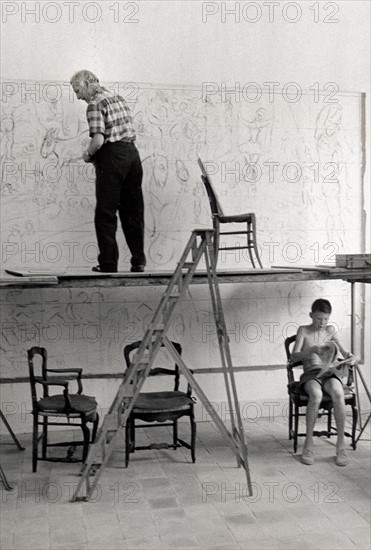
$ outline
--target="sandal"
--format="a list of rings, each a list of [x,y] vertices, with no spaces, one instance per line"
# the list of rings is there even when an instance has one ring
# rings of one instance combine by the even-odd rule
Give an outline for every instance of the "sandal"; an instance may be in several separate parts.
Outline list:
[[[313,465],[314,463],[314,451],[310,449],[304,449],[302,454],[301,461],[303,464],[308,465]]]
[[[338,449],[336,455],[336,459],[335,461],[337,466],[346,466],[349,462],[349,458],[345,450],[346,449]]]

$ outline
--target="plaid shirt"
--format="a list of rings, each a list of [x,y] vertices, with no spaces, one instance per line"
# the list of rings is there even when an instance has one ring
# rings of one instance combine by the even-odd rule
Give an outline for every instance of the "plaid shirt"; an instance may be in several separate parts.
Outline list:
[[[95,133],[100,133],[104,135],[104,143],[109,142],[124,141],[133,142],[136,137],[132,122],[132,118],[129,107],[121,96],[112,94],[106,89],[101,87],[90,101],[87,108],[87,118],[89,126],[89,134],[91,138]]]

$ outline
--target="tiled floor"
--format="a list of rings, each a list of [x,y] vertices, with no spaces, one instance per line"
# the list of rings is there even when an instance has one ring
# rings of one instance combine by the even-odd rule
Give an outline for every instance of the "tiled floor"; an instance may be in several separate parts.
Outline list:
[[[69,498],[78,479],[79,464],[40,462],[37,474],[31,474],[31,435],[19,436],[27,449],[20,453],[10,442],[10,437],[2,437],[2,465],[14,489],[7,493],[2,486],[1,549],[108,549],[245,549],[370,549],[370,471],[369,432],[358,444],[357,451],[348,450],[352,460],[347,467],[337,467],[334,462],[334,439],[316,438],[316,462],[312,467],[300,464],[301,441],[298,455],[293,455],[291,442],[287,441],[287,422],[284,418],[260,419],[256,422],[246,423],[253,496],[247,496],[245,471],[237,467],[234,456],[212,422],[198,423],[196,464],[191,464],[188,449],[135,452],[127,469],[122,467],[123,453],[115,452],[110,464],[99,481],[98,489],[91,502],[70,503]],[[156,441],[163,441],[168,434],[166,427],[157,430],[139,431],[141,439],[156,434]],[[188,424],[180,424],[181,436],[187,437]]]

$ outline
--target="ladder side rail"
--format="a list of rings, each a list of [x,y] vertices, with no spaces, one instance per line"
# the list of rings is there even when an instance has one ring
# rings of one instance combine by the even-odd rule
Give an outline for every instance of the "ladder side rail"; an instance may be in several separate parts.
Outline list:
[[[217,280],[212,277],[213,269],[213,261],[205,251],[205,258],[207,271],[207,275],[215,323],[221,359],[223,375],[225,383],[229,408],[233,411],[231,418],[232,430],[235,430],[234,412],[232,404],[232,400],[225,355],[224,350],[224,341],[227,341],[228,337],[225,327],[221,326],[219,321],[220,315],[219,309],[217,303],[215,285],[217,284]],[[210,255],[210,246],[213,247],[212,243],[209,242],[207,247]],[[224,329],[224,335],[223,332],[223,327]]]
[[[103,446],[103,452],[102,450],[103,457],[100,463],[92,463],[88,456],[83,466],[83,468],[80,474],[80,480],[71,498],[71,502],[75,502],[77,500],[89,500],[103,472],[104,468],[108,461],[116,445],[119,434],[120,436],[120,431],[115,431],[114,435],[108,443],[102,440]],[[79,498],[78,496],[85,482],[86,486],[86,496]],[[91,467],[96,467],[92,481],[89,477]],[[98,442],[93,444],[96,448]]]
[[[233,416],[231,418],[232,429],[234,437],[238,433],[244,461],[247,465],[247,458],[248,452],[237,393],[233,368],[229,345],[229,340],[227,332],[217,276],[215,256],[211,240],[208,237],[208,246],[205,258],[207,269],[208,279],[216,323],[217,332],[224,376],[226,383],[226,387],[229,405],[231,408],[231,399],[228,378],[228,372],[232,390],[234,401],[238,430],[236,428]],[[252,493],[251,483],[249,473],[246,473],[249,489]],[[225,359],[227,363],[226,367]]]
[[[207,398],[201,387],[196,380],[185,363],[181,356],[180,356],[170,340],[166,337],[164,337],[164,343],[169,352],[179,367],[182,373],[195,391],[202,402],[207,404],[208,408],[208,412],[222,432],[228,442],[235,448],[237,445],[230,431],[225,426],[212,404]]]
[[[224,337],[224,348],[231,384],[234,400],[237,419],[237,423],[242,431],[243,433],[243,425],[240,411],[239,402],[233,369],[232,361],[230,351],[229,343],[223,310],[219,286],[217,279],[217,275],[216,270],[213,266],[213,259],[208,257],[207,256],[206,261],[211,264],[211,269],[207,270],[213,280],[213,287],[215,290],[217,310],[213,312],[219,321]],[[218,327],[217,328],[218,335],[219,334]]]
[[[164,343],[185,377],[197,394],[203,404],[207,403],[208,412],[214,421],[222,435],[223,435],[244,468],[246,472],[247,483],[249,491],[249,496],[252,496],[252,488],[248,465],[247,456],[242,458],[239,445],[233,436],[226,427],[213,406],[206,396],[202,389],[199,385],[179,354],[178,354],[171,341],[165,336],[164,339]]]

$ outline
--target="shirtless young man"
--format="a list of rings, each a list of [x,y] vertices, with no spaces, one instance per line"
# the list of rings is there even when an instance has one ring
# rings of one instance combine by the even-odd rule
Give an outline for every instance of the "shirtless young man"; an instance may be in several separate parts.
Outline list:
[[[297,332],[295,344],[291,358],[293,362],[302,361],[304,371],[300,379],[300,386],[309,397],[307,408],[306,420],[307,432],[301,460],[306,465],[314,464],[313,432],[319,408],[324,392],[331,396],[333,404],[338,436],[336,447],[336,465],[345,466],[349,461],[345,448],[344,439],[345,419],[346,413],[343,386],[340,378],[328,367],[336,360],[339,349],[344,358],[350,359],[349,364],[353,364],[357,361],[354,356],[341,345],[335,336],[335,328],[328,325],[332,309],[330,302],[324,299],[318,299],[312,305],[310,316],[313,322],[309,325],[300,326]]]

